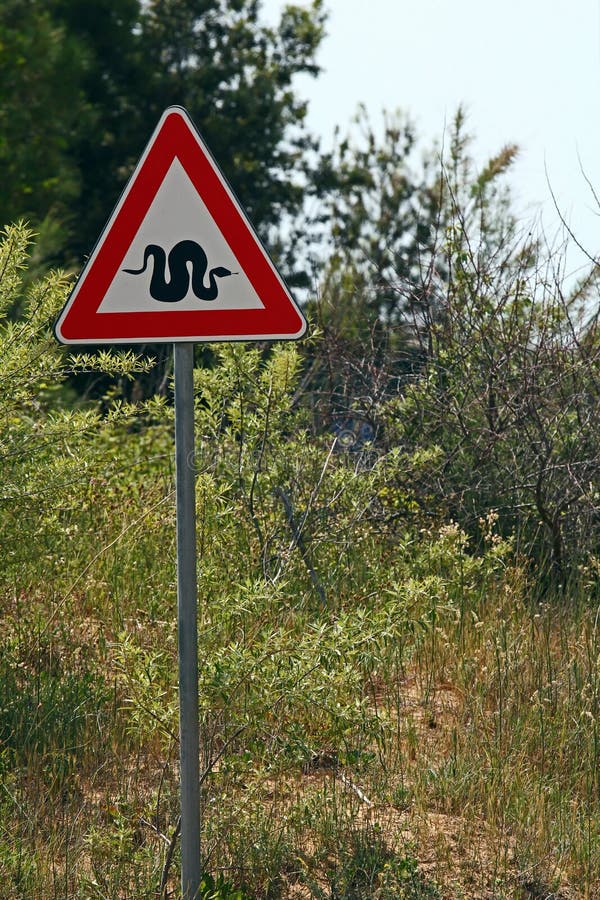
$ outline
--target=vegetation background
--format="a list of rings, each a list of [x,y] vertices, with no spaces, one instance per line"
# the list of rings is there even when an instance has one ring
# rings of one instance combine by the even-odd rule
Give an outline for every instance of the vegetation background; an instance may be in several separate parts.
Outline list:
[[[0,247],[0,537],[0,871],[6,898],[162,898],[178,896],[178,752],[171,358],[163,347],[73,354],[55,344],[51,325],[164,106],[177,102],[187,106],[279,264],[304,298],[312,336],[300,345],[198,347],[196,405],[204,896],[218,898],[563,898],[600,896],[598,550],[599,481],[598,270],[594,259],[577,285],[563,278],[564,246],[549,247],[513,215],[507,177],[518,149],[507,144],[482,168],[472,163],[468,126],[459,108],[440,150],[422,151],[409,118],[392,112],[378,140],[365,112],[327,154],[304,127],[306,108],[293,87],[296,72],[314,73],[325,17],[321,2],[287,7],[277,28],[264,26],[257,0],[101,0],[5,0],[0,10],[0,219],[7,223]]]

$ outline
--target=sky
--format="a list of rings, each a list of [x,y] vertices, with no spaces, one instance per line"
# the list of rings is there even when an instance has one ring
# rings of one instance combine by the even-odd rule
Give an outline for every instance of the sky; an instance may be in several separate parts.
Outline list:
[[[317,80],[301,77],[297,83],[298,92],[309,100],[308,126],[330,146],[335,124],[346,130],[360,102],[365,104],[375,124],[381,126],[383,110],[404,110],[415,122],[424,150],[440,138],[460,103],[466,108],[476,158],[482,162],[508,143],[516,143],[521,150],[510,181],[520,217],[540,221],[550,239],[561,227],[552,196],[578,239],[591,255],[600,255],[600,208],[585,178],[600,195],[600,0],[504,0],[500,4],[482,0],[327,0],[327,32],[318,59],[323,70]],[[262,0],[264,17],[275,23],[287,0]],[[580,266],[584,259],[577,257],[572,266]]]

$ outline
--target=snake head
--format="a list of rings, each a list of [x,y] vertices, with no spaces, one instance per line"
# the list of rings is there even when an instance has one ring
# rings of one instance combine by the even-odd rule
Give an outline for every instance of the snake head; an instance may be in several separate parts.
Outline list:
[[[217,277],[221,278],[237,274],[232,272],[228,269],[223,267],[217,267],[212,269],[210,273]]]

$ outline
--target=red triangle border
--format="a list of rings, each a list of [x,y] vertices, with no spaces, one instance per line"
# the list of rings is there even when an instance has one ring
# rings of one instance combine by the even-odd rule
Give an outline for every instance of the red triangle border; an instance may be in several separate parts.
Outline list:
[[[180,107],[170,107],[164,113],[66,304],[55,326],[57,340],[67,344],[83,344],[298,339],[306,331],[306,321],[266,252],[247,217],[186,111]],[[175,158],[179,160],[263,304],[263,309],[217,309],[128,312],[97,312],[154,198]]]

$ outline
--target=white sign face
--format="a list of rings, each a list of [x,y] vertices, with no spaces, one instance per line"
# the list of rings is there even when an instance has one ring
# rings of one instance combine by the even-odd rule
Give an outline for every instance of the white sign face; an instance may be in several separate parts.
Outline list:
[[[175,158],[99,308],[97,312],[169,312],[176,308],[181,311],[212,309],[264,309],[263,304],[193,185],[179,160]],[[158,297],[170,296],[169,287],[179,280],[181,289],[174,300],[156,299],[151,294],[152,279],[161,290],[156,292]],[[233,274],[219,277],[213,270],[228,269]],[[206,289],[206,299],[202,298],[202,286]],[[198,297],[194,291],[194,280],[197,284]],[[146,265],[142,272],[131,274],[143,268],[145,257]]]

